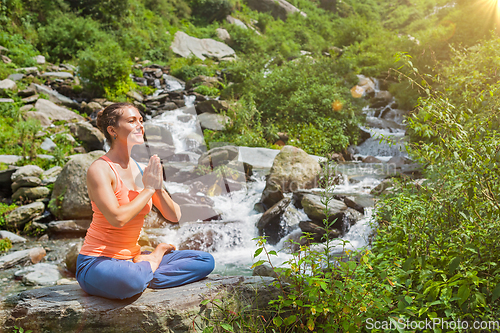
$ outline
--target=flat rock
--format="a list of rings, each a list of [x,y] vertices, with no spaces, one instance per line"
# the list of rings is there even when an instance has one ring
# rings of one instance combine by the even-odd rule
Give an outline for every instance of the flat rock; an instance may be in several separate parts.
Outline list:
[[[68,72],[46,72],[42,74],[39,76],[46,77],[52,77],[62,79],[73,79],[73,74],[72,74]]]
[[[57,281],[62,278],[57,265],[46,263],[38,263],[34,265],[27,267],[15,272],[14,275],[17,279],[22,279],[23,284],[30,286],[45,286],[56,285]]]
[[[47,86],[36,84],[34,84],[35,89],[38,94],[42,93],[48,95],[51,102],[64,105],[65,106],[75,108],[79,108],[79,104],[75,101],[63,95]],[[78,116],[82,119],[78,120],[83,120],[82,116]],[[72,111],[66,110],[70,112]]]
[[[15,82],[9,79],[5,79],[0,81],[0,93],[2,93],[5,91],[13,91],[17,90],[17,86]]]
[[[46,127],[50,126],[52,123],[51,119],[44,113],[39,111],[26,111],[24,115],[26,119],[31,118],[41,121],[40,122],[41,126],[45,128]],[[31,110],[34,106],[30,104],[26,105],[22,108],[27,107],[27,110]]]
[[[45,249],[41,247],[37,247],[29,249],[14,252],[0,257],[0,269],[7,269],[15,266],[19,264],[23,264],[28,262],[37,263],[46,255]]]
[[[192,332],[193,324],[202,326],[202,317],[208,315],[205,311],[211,308],[200,305],[204,299],[223,299],[236,294],[241,303],[253,307],[265,308],[268,302],[279,295],[277,288],[269,285],[274,278],[268,277],[252,277],[211,275],[200,281],[173,288],[154,290],[149,289],[138,295],[126,300],[111,300],[86,294],[78,285],[64,285],[34,289],[7,297],[3,302],[0,314],[0,326],[7,332],[13,332],[14,326],[23,327],[25,331],[61,333],[71,332],[90,333],[145,332]]]
[[[306,13],[303,12],[288,2],[284,0],[247,0],[246,2],[249,7],[254,10],[261,12],[270,12],[274,18],[279,18],[284,21],[286,20],[287,16],[293,13],[300,13],[302,16],[307,17]]]
[[[48,224],[49,231],[53,234],[61,234],[77,236],[85,236],[87,230],[90,226],[92,220],[65,220],[63,221],[53,221]]]
[[[40,176],[41,179],[46,179],[50,178],[55,177],[61,173],[62,169],[63,168],[59,166],[55,166],[43,172]]]
[[[34,66],[32,67],[26,67],[14,69],[18,72],[21,72],[27,74],[33,74],[37,76],[39,75],[38,68]]]
[[[14,103],[14,100],[10,98],[0,98],[0,103]]]
[[[43,183],[39,177],[31,176],[25,176],[27,177],[18,178],[11,186],[12,191],[15,192],[18,188],[23,187],[34,187],[39,186]]]
[[[46,62],[46,58],[42,55],[38,55],[32,58],[36,61],[37,64],[42,65],[40,64],[45,64]]]
[[[221,42],[216,41],[212,39],[199,39],[188,35],[181,31],[177,31],[171,46],[173,52],[185,58],[190,57],[192,54],[202,60],[205,60],[207,56],[213,58],[221,59],[225,57],[229,57],[235,55],[235,52],[232,48]]]
[[[57,105],[52,101],[47,100],[43,99],[38,99],[35,105],[36,110],[42,113],[48,117],[52,121],[58,120],[62,120],[69,121],[75,119],[79,121],[84,121],[85,119],[81,116],[70,110],[63,107]]]
[[[35,217],[43,213],[45,209],[45,206],[43,202],[33,202],[33,203],[19,207],[14,210],[6,216],[5,221],[8,227],[9,226],[17,227],[23,225]]]
[[[9,79],[13,81],[18,81],[22,80],[25,76],[24,74],[16,73],[15,74],[11,74],[8,76],[8,80]]]
[[[44,198],[48,198],[50,195],[50,190],[46,187],[42,186],[39,186],[35,187],[21,187],[16,190],[12,195],[12,199],[15,201],[19,200],[32,201]]]
[[[23,178],[30,177],[40,177],[44,170],[38,166],[36,165],[28,165],[21,167],[14,172],[11,177],[11,181],[14,183]]]
[[[51,152],[57,148],[57,145],[49,138],[45,138],[41,145],[40,146],[41,149],[47,151]]]
[[[6,238],[10,239],[11,243],[15,244],[16,243],[24,243],[27,241],[26,238],[20,236],[6,230],[0,230],[0,239],[4,239]]]
[[[231,122],[231,119],[227,116],[209,112],[205,112],[207,113],[200,114],[198,117],[199,122],[202,129],[206,129],[218,131],[222,131],[225,130],[227,124]]]

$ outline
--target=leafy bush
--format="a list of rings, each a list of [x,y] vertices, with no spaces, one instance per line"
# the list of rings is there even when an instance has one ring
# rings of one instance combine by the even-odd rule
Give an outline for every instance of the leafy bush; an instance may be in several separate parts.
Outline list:
[[[0,31],[0,45],[5,47],[9,49],[8,57],[19,67],[26,67],[36,65],[36,61],[32,58],[38,54],[39,54],[33,46],[33,45],[24,39],[22,35],[16,34],[10,34],[5,31]]]
[[[132,63],[128,56],[116,42],[109,40],[106,44],[102,43],[96,44],[92,47],[78,53],[78,64],[80,69],[79,73],[84,80],[84,84],[95,92],[102,94],[106,92],[112,95],[117,93],[122,94],[126,93],[130,87],[132,83],[129,77]]]
[[[79,51],[89,48],[94,44],[100,42],[105,32],[101,31],[98,23],[92,19],[78,16],[73,13],[66,13],[58,12],[53,14],[47,25],[40,27],[38,31],[38,49],[44,53],[49,54],[49,60],[56,63],[71,59],[76,56]]]
[[[2,252],[6,251],[12,247],[12,244],[9,238],[3,238],[5,239],[0,239],[0,252]]]
[[[172,75],[185,81],[188,81],[193,78],[199,75],[212,76],[215,74],[215,71],[206,66],[197,65],[195,64],[191,65],[187,64],[184,64],[179,67],[171,67]]]
[[[98,20],[107,24],[112,24],[117,22],[121,18],[127,14],[129,9],[129,0],[65,0],[70,6],[73,10],[80,12],[85,16],[89,16],[94,19]]]
[[[200,94],[207,96],[218,96],[220,93],[219,89],[214,87],[210,87],[203,85],[199,85],[201,86],[196,87],[194,91]]]
[[[8,205],[4,203],[0,203],[0,228],[4,229],[6,226],[5,217],[12,211],[17,208],[17,205],[13,204]]]
[[[232,12],[233,8],[231,1],[227,0],[190,0],[190,6],[192,9],[192,15],[202,19],[202,20],[210,23],[215,20],[221,20],[223,19]]]

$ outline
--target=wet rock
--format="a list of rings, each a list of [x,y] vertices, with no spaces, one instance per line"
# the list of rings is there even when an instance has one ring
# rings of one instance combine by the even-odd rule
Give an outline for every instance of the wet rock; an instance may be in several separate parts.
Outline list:
[[[168,225],[169,221],[163,217],[163,216],[155,206],[153,206],[152,210],[145,216],[144,221],[144,228],[159,228]],[[175,200],[173,201],[178,204],[180,203]]]
[[[238,159],[239,151],[238,147],[234,146],[228,146],[225,146],[213,148],[201,155],[198,161],[199,165],[215,167],[228,164],[231,161]]]
[[[56,282],[62,277],[57,266],[53,264],[43,263],[39,263],[34,265],[15,272],[14,274],[16,279],[22,279],[23,284],[30,286],[45,286],[56,285]]]
[[[311,233],[313,238],[314,243],[315,242],[324,242],[326,239],[323,237],[326,233],[326,229],[322,226],[310,221],[300,221],[299,225],[300,229],[304,232]],[[341,234],[342,233],[338,230],[336,229],[332,229],[328,231],[328,235],[329,239],[338,238]]]
[[[10,239],[11,243],[13,244],[20,243],[24,243],[27,241],[26,238],[19,236],[11,232],[4,230],[0,230],[0,239],[6,239],[6,238]]]
[[[208,316],[208,308],[200,304],[204,299],[225,298],[236,295],[244,305],[261,306],[265,308],[270,299],[277,298],[280,292],[271,285],[272,277],[234,277],[211,275],[200,281],[173,288],[153,290],[148,289],[144,292],[127,300],[111,300],[86,294],[78,285],[65,285],[35,289],[10,296],[3,302],[0,317],[0,327],[9,332],[14,331],[14,325],[35,332],[78,332],[82,333],[141,332],[186,332],[191,331],[194,323],[197,327],[202,327],[202,317]]]
[[[266,276],[276,278],[278,278],[278,274],[276,273],[272,267],[266,264],[262,264],[257,266],[253,269],[252,276]]]
[[[15,201],[21,200],[22,201],[32,201],[40,199],[49,197],[50,195],[50,190],[47,188],[42,186],[38,186],[36,187],[21,187],[19,188],[13,193],[12,198]]]
[[[363,164],[364,163],[382,163],[382,161],[378,159],[373,156],[368,156],[362,159]]]
[[[301,149],[288,145],[283,147],[275,158],[268,178],[266,181],[266,186],[263,192],[261,202],[268,207],[274,205],[283,194],[309,188],[317,187],[321,167],[317,161],[306,153]]]
[[[201,231],[189,236],[187,240],[182,241],[179,245],[178,250],[193,250],[213,252],[216,250],[217,245],[222,239],[221,235],[217,232],[211,229]]]
[[[199,220],[206,221],[216,220],[220,219],[220,214],[213,209],[210,205],[192,204],[182,204],[184,205],[179,205],[181,209],[181,218],[179,223],[192,222]]]
[[[53,221],[48,224],[49,232],[53,235],[60,237],[84,237],[86,234],[88,228],[90,227],[91,221],[90,219],[86,220],[73,220]]]
[[[265,212],[261,217],[257,223],[256,227],[257,227],[261,236],[269,236],[268,241],[271,245],[275,244],[285,235],[288,230],[286,230],[284,225],[282,225],[281,221],[281,217],[284,213],[291,200],[290,198],[284,198],[274,205]]]
[[[222,111],[226,111],[229,109],[229,105],[227,101],[221,100],[206,100],[208,101],[200,102],[195,106],[197,114],[200,114],[208,112],[211,113],[219,113]]]
[[[148,140],[148,142],[154,141],[158,141],[169,145],[174,145],[173,137],[172,134],[169,129],[164,126],[152,124],[144,124],[144,128],[145,134]],[[154,137],[158,137],[157,138],[156,140],[151,139]]]
[[[15,82],[9,79],[5,79],[1,81],[0,82],[0,95],[5,94],[3,95],[7,94],[8,91],[12,91],[12,92],[17,90],[17,86]]]
[[[324,213],[326,207],[321,201],[321,196],[312,194],[304,194],[301,201],[304,211],[308,216],[312,220],[316,222],[321,226],[323,222],[327,217]],[[335,220],[337,221],[331,227],[342,231],[345,229],[343,224],[344,216],[348,207],[341,201],[333,199],[328,202],[328,210],[329,216],[328,221],[331,222]]]
[[[401,156],[395,156],[393,157],[387,161],[387,164],[391,164],[395,166],[396,168],[400,168],[404,165],[411,164],[412,162],[411,160],[405,157]]]
[[[144,101],[144,97],[138,92],[134,90],[129,90],[131,91],[127,92],[127,96],[130,97],[135,100],[141,103]]]
[[[17,191],[20,187],[36,187],[41,185],[42,184],[42,180],[38,177],[31,176],[27,176],[27,177],[18,178],[16,182],[12,183],[11,187],[12,191],[13,192]]]
[[[6,216],[5,221],[7,226],[19,228],[32,219],[37,216],[43,213],[45,209],[45,205],[41,202],[35,202],[30,204],[19,207],[14,210]]]
[[[91,102],[85,105],[84,106],[82,102],[82,107],[83,111],[90,115],[91,114],[96,113],[103,109],[103,108],[99,103],[91,101]]]
[[[388,188],[392,187],[394,183],[392,179],[386,179],[384,180],[374,188],[371,190],[370,194],[375,195],[380,195],[382,192]]]
[[[228,117],[223,115],[209,112],[205,112],[207,113],[203,113],[198,116],[198,120],[202,129],[206,129],[216,131],[223,131],[226,129],[226,125],[230,124],[232,119]]]
[[[37,177],[37,178],[42,174],[44,170],[38,166],[34,165],[27,165],[17,169],[12,175],[10,180],[14,183],[23,178],[28,177]]]
[[[266,12],[264,13],[270,12],[274,18],[279,18],[284,21],[286,21],[288,15],[295,13],[298,13],[306,18],[308,16],[303,12],[288,2],[284,0],[247,0],[247,5],[252,9],[261,12]]]
[[[74,155],[68,163],[66,163],[54,184],[51,200],[54,200],[54,205],[50,207],[52,214],[60,219],[83,219],[92,217],[92,211],[86,185],[86,174],[89,167],[96,159],[105,154],[105,151],[94,151],[87,154]]]
[[[37,247],[29,249],[14,252],[0,257],[0,269],[7,269],[15,266],[19,264],[24,264],[28,262],[37,263],[46,255],[46,251],[41,247]]]
[[[83,245],[83,241],[79,241],[79,242],[72,244],[67,253],[65,259],[65,263],[66,267],[70,272],[74,274],[76,273],[77,259],[78,256],[81,249]]]
[[[42,113],[46,116],[52,121],[61,120],[70,121],[74,119],[78,121],[84,121],[85,119],[79,115],[72,111],[63,107],[59,106],[55,104],[51,101],[43,99],[38,99],[35,105],[36,110]]]
[[[76,136],[82,142],[84,147],[86,151],[103,150],[104,146],[105,138],[104,134],[98,129],[93,126],[88,122],[82,121],[83,122],[74,123],[70,124],[69,127],[72,134]]]
[[[212,58],[221,59],[225,57],[230,57],[235,55],[235,51],[224,43],[216,41],[212,39],[199,39],[188,35],[181,31],[177,31],[170,47],[173,52],[185,58],[189,58],[192,54],[202,60],[205,60],[207,56]],[[187,86],[185,90],[189,89]]]

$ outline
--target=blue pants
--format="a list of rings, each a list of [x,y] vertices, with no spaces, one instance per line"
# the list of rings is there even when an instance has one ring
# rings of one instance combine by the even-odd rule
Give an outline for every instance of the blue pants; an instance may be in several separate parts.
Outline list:
[[[144,291],[148,287],[155,289],[161,289],[178,286],[197,281],[207,276],[214,268],[214,260],[212,255],[204,251],[184,250],[182,251],[172,251],[164,256],[157,270],[153,273],[149,262],[134,263],[128,260],[122,260],[102,256],[96,257],[79,254],[77,262],[76,278],[83,290],[89,294],[112,299],[126,299]]]

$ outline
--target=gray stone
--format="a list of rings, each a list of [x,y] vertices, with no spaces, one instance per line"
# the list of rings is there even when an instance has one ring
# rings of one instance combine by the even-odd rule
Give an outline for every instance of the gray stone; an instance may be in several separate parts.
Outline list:
[[[14,100],[10,98],[0,98],[0,103],[14,103]]]
[[[134,90],[130,90],[126,95],[136,100],[137,101],[142,103],[144,100],[143,95],[138,92]]]
[[[198,115],[198,120],[202,129],[207,129],[217,131],[222,131],[226,129],[226,125],[230,123],[231,123],[231,119],[227,116],[222,115],[214,113],[207,112],[202,114]]]
[[[21,160],[22,158],[22,156],[12,155],[0,155],[0,163],[10,164],[14,164]]]
[[[28,177],[23,177],[16,180],[16,181],[12,183],[11,188],[14,193],[18,188],[23,187],[34,187],[39,186],[42,184],[42,180],[38,177],[32,176],[26,176]]]
[[[227,43],[231,41],[231,38],[229,33],[226,29],[220,28],[218,28],[216,29],[217,37],[220,39],[225,43]]]
[[[53,177],[55,177],[61,173],[62,169],[63,168],[59,166],[55,166],[43,172],[40,177],[42,179],[47,179]]]
[[[98,103],[96,102],[90,102],[84,107],[84,111],[88,114],[96,113],[102,109],[104,108]]]
[[[213,148],[206,152],[201,155],[198,160],[198,164],[206,166],[216,167],[220,165],[225,165],[234,160],[238,160],[239,152],[238,147],[229,145],[225,146]]]
[[[66,267],[70,272],[74,274],[76,273],[77,259],[80,251],[83,245],[83,241],[80,240],[79,242],[73,244],[68,251],[65,258],[65,263]]]
[[[227,22],[231,24],[233,24],[243,29],[248,29],[247,25],[240,20],[230,15],[229,14],[226,18]]]
[[[17,72],[21,72],[27,74],[35,74],[33,75],[37,76],[39,75],[38,68],[33,66],[34,67],[30,67],[18,68],[16,70]]]
[[[193,222],[199,220],[206,221],[219,219],[218,218],[220,214],[213,209],[210,205],[196,204],[182,204],[184,205],[179,205],[181,209],[181,218],[179,221],[180,224],[187,222]]]
[[[301,14],[302,16],[307,17],[307,15],[294,6],[288,2],[284,0],[247,0],[246,2],[251,9],[261,12],[271,12],[271,15],[275,18],[279,18],[285,21],[288,15],[292,14],[297,12]]]
[[[25,76],[24,74],[20,74],[16,73],[17,74],[11,74],[8,76],[8,80],[9,79],[13,81],[18,81],[22,80]]]
[[[8,64],[12,63],[12,60],[8,57],[4,55],[1,55],[0,57],[4,63]]]
[[[394,181],[391,179],[385,179],[374,188],[371,190],[370,194],[375,195],[379,195],[387,189],[393,186],[394,185]]]
[[[23,98],[22,101],[24,103],[32,103],[36,102],[39,98],[39,96],[40,95],[37,94],[33,95]]]
[[[6,239],[6,238],[10,239],[11,243],[13,244],[20,243],[24,243],[27,241],[26,238],[20,236],[6,230],[0,230],[0,239]]]
[[[33,203],[19,207],[14,210],[6,216],[5,221],[7,226],[12,227],[19,227],[23,225],[27,222],[39,215],[43,213],[45,209],[44,203],[40,202],[33,202]]]
[[[82,219],[83,220],[72,220],[54,221],[49,223],[48,225],[50,233],[55,234],[66,236],[85,236],[88,228],[90,227],[91,221],[90,219],[86,220]]]
[[[382,161],[373,156],[366,156],[368,157],[363,158],[362,162],[365,163],[382,163]]]
[[[327,217],[324,212],[326,206],[321,202],[322,200],[321,196],[312,194],[304,194],[301,201],[301,204],[304,210],[308,217],[319,225],[323,225],[323,222]],[[343,233],[345,231],[344,222],[344,216],[348,207],[342,201],[333,199],[328,202],[328,221],[331,222],[336,220],[332,227],[339,230]]]
[[[202,60],[204,60],[208,57],[219,59],[235,55],[235,51],[224,43],[216,41],[212,39],[200,39],[192,37],[181,31],[177,31],[170,48],[171,48],[173,52],[185,58],[189,58],[192,54]]]
[[[315,242],[321,242],[325,241],[324,237],[322,237],[326,234],[326,230],[318,225],[312,222],[308,221],[300,221],[299,225],[300,229],[304,232],[311,233]],[[328,236],[330,239],[339,237],[340,235],[341,234],[339,230],[335,229],[330,229],[328,233]]]
[[[82,121],[84,122],[73,123],[69,125],[70,130],[77,138],[83,142],[83,145],[87,151],[103,150],[105,141],[105,137],[103,133],[98,129],[93,126],[88,122]]]
[[[76,67],[70,64],[60,64],[60,68],[61,67],[67,70],[75,72],[73,71],[76,71]]]
[[[54,156],[53,155],[41,154],[37,154],[36,156],[37,158],[50,160],[54,159]]]
[[[34,105],[30,104],[25,104],[27,105],[23,105],[19,110],[20,112],[25,113],[25,112],[35,110],[34,107]]]
[[[68,72],[46,72],[42,74],[39,76],[46,77],[51,77],[61,79],[73,79],[73,74],[72,74]]]
[[[36,94],[36,90],[34,85],[30,85],[29,87],[25,89],[18,92],[17,95],[20,97],[27,97],[32,96]],[[21,74],[16,74],[19,75],[23,75]]]
[[[198,75],[192,79],[188,81],[187,81],[185,90],[191,90],[194,86],[203,85],[207,86],[208,87],[215,87],[219,86],[219,80],[217,77],[213,77],[202,75]],[[212,112],[214,111],[212,110],[208,110]]]
[[[45,128],[51,125],[52,122],[46,114],[38,111],[27,111],[26,113],[25,111],[25,117],[26,119],[31,118],[36,119],[40,121],[41,126]],[[34,107],[33,105],[29,104],[22,107],[26,107],[30,110]]]
[[[51,152],[52,151],[57,148],[57,145],[49,138],[45,138],[41,145],[40,146],[41,149],[47,151]]]
[[[42,55],[38,55],[32,58],[38,63],[36,64],[42,65],[40,64],[45,64],[46,60],[44,56]]]
[[[55,285],[58,280],[62,278],[62,277],[57,266],[53,264],[43,263],[38,263],[34,265],[27,267],[15,272],[14,275],[16,279],[22,279],[23,284],[30,286],[48,286]]]
[[[209,112],[214,113],[218,113],[222,111],[226,111],[229,109],[229,105],[227,101],[221,100],[208,100],[206,101],[200,102],[195,106],[198,114]]]
[[[66,332],[94,333],[137,332],[191,332],[194,325],[203,329],[203,317],[207,317],[212,305],[202,306],[201,301],[206,300],[236,298],[244,306],[266,308],[270,300],[278,297],[280,291],[271,285],[272,277],[260,277],[224,276],[210,275],[206,279],[174,288],[152,290],[147,288],[143,293],[126,300],[111,300],[86,294],[78,285],[64,285],[34,289],[10,296],[3,302],[0,317],[0,327],[9,332],[13,332],[14,326],[23,327],[24,331],[61,333]]]
[[[146,123],[145,125],[144,123],[144,128],[145,134],[148,139],[149,142],[154,141],[158,141],[169,145],[174,146],[173,136],[172,135],[170,131],[167,127],[160,125],[148,123]],[[152,137],[156,137],[159,139],[157,140],[152,140]]]
[[[41,247],[37,247],[29,249],[14,252],[0,257],[0,269],[7,269],[15,266],[19,264],[23,264],[28,262],[37,263],[46,255],[45,249]]]
[[[79,108],[79,104],[75,101],[46,86],[37,84],[34,84],[37,93],[42,93],[48,95],[51,102],[64,105],[64,106],[71,107],[77,109]],[[78,116],[83,119],[79,119],[82,120],[84,119],[81,116]],[[67,109],[61,108],[65,111]]]
[[[55,104],[51,101],[43,99],[38,99],[35,105],[36,110],[42,113],[46,116],[52,121],[61,120],[70,121],[74,119],[81,121],[85,121],[85,119],[81,116],[72,111],[60,106]]]
[[[149,163],[150,153],[152,155],[157,154],[161,160],[166,160],[175,153],[175,146],[171,145],[161,142],[148,142],[149,148],[149,152],[145,145],[135,145],[132,150],[131,157],[135,159],[140,162]]]
[[[317,187],[321,168],[318,162],[301,149],[291,146],[285,145],[275,157],[269,176],[266,181],[266,186],[262,195],[261,201],[266,207],[270,207],[283,198],[282,193],[288,193],[304,189],[308,189]]]
[[[13,91],[17,90],[17,86],[15,82],[9,79],[5,79],[5,80],[0,81],[0,94],[2,94],[6,92],[7,91]]]
[[[50,191],[48,188],[41,186],[37,186],[39,187],[21,187],[16,190],[12,196],[12,199],[16,201],[20,200],[25,201],[32,201],[40,199],[49,197],[50,195]]]
[[[38,166],[34,165],[28,165],[21,167],[14,172],[11,177],[11,181],[14,183],[22,178],[29,177],[40,177],[44,170]]]
[[[105,154],[105,151],[94,151],[87,154],[74,155],[68,163],[64,166],[55,183],[52,194],[52,199],[55,200],[55,205],[51,207],[51,212],[60,219],[79,219],[90,218],[92,215],[92,211],[86,185],[86,178],[87,170],[96,159]],[[58,199],[62,196],[62,201]]]

